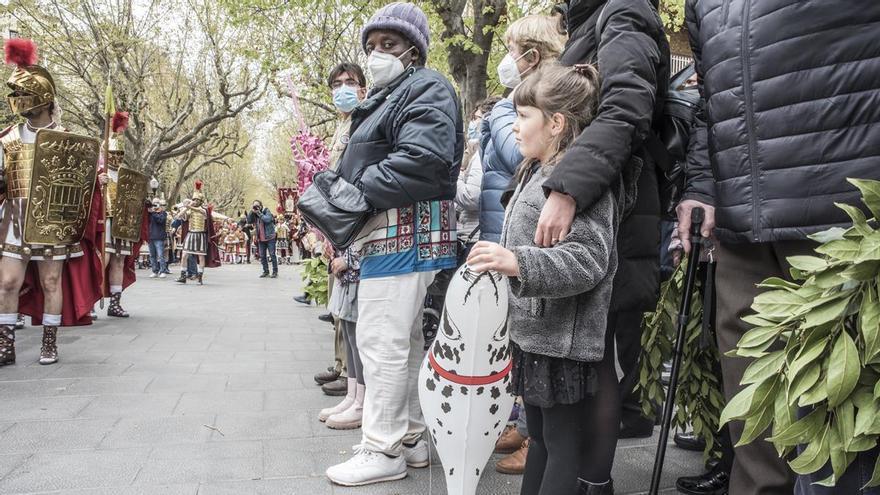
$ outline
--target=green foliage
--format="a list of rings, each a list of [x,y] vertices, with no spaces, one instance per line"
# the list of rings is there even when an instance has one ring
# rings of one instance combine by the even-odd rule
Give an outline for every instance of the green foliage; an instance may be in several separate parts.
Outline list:
[[[686,429],[690,426],[697,435],[707,440],[704,456],[718,458],[720,454],[717,438],[719,418],[724,402],[721,386],[714,371],[719,359],[717,348],[714,344],[703,346],[700,342],[703,332],[702,284],[698,283],[693,299],[685,336],[686,340],[675,403],[677,408],[671,426]],[[677,321],[687,263],[683,262],[661,289],[661,296],[655,312],[646,314],[643,320],[639,382],[636,386],[642,405],[642,412],[647,417],[654,418],[656,405],[665,402],[666,392],[660,380],[663,363],[672,358]],[[755,369],[752,373],[755,379],[764,377],[765,371]]]
[[[740,444],[751,442],[771,427],[770,440],[781,456],[786,456],[798,445],[806,445],[799,455],[788,463],[797,474],[813,474],[830,462],[833,474],[818,484],[833,487],[858,453],[877,447],[880,439],[880,295],[880,234],[876,220],[880,212],[880,181],[849,179],[861,191],[864,204],[875,218],[868,220],[862,209],[849,205],[838,205],[854,222],[849,229],[837,228],[810,236],[822,245],[815,249],[818,256],[796,256],[788,259],[795,283],[775,278],[766,280],[761,286],[767,290],[756,297],[751,308],[756,312],[743,319],[755,327],[744,334],[733,354],[756,359],[750,366],[742,383],[748,385],[725,408],[720,421],[745,420],[746,432]],[[812,412],[793,422],[795,408],[812,406]],[[880,485],[880,467],[878,463],[868,487]],[[770,352],[770,347],[782,349]]]
[[[684,28],[685,12],[685,0],[662,0],[659,11],[661,19],[663,22],[664,26],[668,32],[677,32]]]
[[[303,262],[303,268],[302,279],[304,283],[304,293],[312,299],[319,307],[328,304],[328,288],[329,278],[328,265],[322,256],[312,258],[308,259]]]

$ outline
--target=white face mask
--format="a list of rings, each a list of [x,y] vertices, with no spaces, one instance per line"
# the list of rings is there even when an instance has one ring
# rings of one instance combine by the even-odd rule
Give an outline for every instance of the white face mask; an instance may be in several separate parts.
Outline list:
[[[373,80],[374,85],[378,87],[385,87],[392,81],[403,73],[406,69],[400,59],[404,55],[416,47],[413,46],[396,58],[391,54],[376,51],[372,51],[368,57],[367,66]]]
[[[512,89],[519,85],[522,81],[521,75],[517,66],[517,62],[532,50],[528,50],[520,56],[515,58],[509,53],[505,56],[499,64],[497,70],[499,78],[499,82],[504,86]],[[531,69],[530,67],[526,72]]]

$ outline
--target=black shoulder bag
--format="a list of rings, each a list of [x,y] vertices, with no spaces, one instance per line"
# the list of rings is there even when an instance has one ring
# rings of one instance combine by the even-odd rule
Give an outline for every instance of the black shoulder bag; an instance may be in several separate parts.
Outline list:
[[[312,185],[304,192],[297,205],[304,219],[322,233],[336,249],[342,251],[349,247],[374,213],[374,209],[369,205],[360,189],[347,181],[334,171],[326,170],[314,175]]]

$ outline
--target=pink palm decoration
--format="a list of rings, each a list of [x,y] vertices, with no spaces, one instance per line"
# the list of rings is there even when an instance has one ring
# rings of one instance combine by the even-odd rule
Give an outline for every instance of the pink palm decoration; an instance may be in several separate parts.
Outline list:
[[[295,163],[298,168],[298,192],[300,197],[311,184],[314,174],[327,169],[329,165],[330,154],[322,139],[312,134],[302,115],[297,93],[290,79],[288,79],[289,88],[293,102],[295,117],[298,123],[298,133],[292,137],[290,141]]]

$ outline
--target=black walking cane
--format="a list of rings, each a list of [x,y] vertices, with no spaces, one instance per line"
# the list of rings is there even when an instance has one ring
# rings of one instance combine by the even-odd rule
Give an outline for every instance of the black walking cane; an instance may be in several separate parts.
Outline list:
[[[690,314],[690,310],[702,245],[701,229],[704,218],[704,209],[696,208],[691,211],[691,250],[689,256],[683,293],[677,323],[677,333],[670,379],[663,411],[660,436],[655,459],[649,494],[657,495],[661,479],[675,399],[684,346],[686,329]]]

